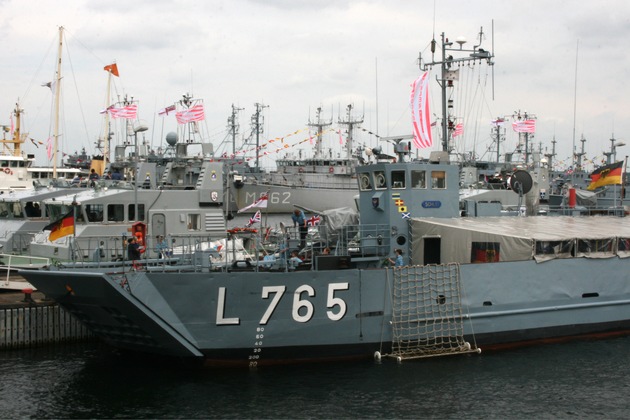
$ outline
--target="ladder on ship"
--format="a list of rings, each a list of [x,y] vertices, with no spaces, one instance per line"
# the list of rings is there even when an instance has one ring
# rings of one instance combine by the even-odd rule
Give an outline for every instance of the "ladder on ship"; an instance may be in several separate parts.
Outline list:
[[[393,329],[392,352],[384,356],[394,358],[399,361],[411,359],[480,352],[476,345],[465,341],[464,336],[464,316],[462,307],[459,264],[453,264],[397,267],[393,269],[393,278],[392,325]]]

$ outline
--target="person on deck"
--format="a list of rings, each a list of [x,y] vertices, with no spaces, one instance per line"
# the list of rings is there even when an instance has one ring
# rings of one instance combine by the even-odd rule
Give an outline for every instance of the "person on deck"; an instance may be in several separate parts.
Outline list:
[[[150,173],[146,173],[146,177],[142,185],[142,188],[145,189],[149,189],[151,188],[151,184]]]
[[[155,250],[158,255],[158,259],[164,258],[169,255],[168,254],[168,244],[166,240],[163,236],[157,234],[156,239],[156,243]]]
[[[389,258],[389,262],[393,264],[394,264],[395,267],[402,267],[404,264],[403,256],[402,258],[403,253],[402,249],[395,249],[395,251],[396,256],[395,259]]]
[[[293,213],[291,217],[292,217],[294,227],[298,226],[300,235],[300,249],[304,248],[306,244],[306,238],[308,231],[307,221],[304,212],[301,210],[296,208]]]
[[[128,244],[127,247],[127,251],[128,259],[133,261],[138,260],[141,258],[141,252],[140,247],[135,237],[132,237],[127,240]]]
[[[289,260],[289,266],[292,268],[296,268],[298,265],[303,263],[303,260],[298,257],[298,251],[294,250],[291,253],[291,257]]]

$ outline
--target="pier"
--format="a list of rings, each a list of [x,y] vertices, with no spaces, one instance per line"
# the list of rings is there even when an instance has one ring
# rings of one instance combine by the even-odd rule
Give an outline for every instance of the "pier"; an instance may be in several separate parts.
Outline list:
[[[83,324],[53,301],[46,298],[42,293],[25,288],[25,292],[0,292],[0,350],[9,349],[18,349],[41,346],[60,342],[83,341],[94,338]]]

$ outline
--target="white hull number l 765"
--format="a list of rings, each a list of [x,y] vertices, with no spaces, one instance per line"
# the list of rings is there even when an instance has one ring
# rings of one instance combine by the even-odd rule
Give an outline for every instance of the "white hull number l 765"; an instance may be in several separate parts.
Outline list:
[[[293,294],[292,315],[295,322],[305,323],[312,319],[315,309],[312,302],[303,296],[311,297],[315,296],[315,291],[311,285],[302,285],[297,288]],[[345,315],[347,311],[347,303],[341,298],[335,296],[336,291],[349,290],[349,283],[345,282],[341,283],[332,283],[328,285],[327,296],[327,315],[330,320],[335,321],[341,320]],[[271,298],[269,305],[259,322],[260,325],[266,325],[274,312],[286,291],[286,286],[265,286],[262,290],[261,298],[266,299]],[[240,318],[236,317],[230,318],[225,318],[225,310],[226,288],[221,286],[218,290],[216,325],[236,325],[240,324]]]

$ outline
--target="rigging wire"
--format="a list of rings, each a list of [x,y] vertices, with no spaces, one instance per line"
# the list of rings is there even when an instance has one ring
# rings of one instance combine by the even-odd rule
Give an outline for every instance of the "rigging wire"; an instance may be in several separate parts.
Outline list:
[[[75,91],[77,96],[77,100],[81,116],[82,121],[85,131],[86,139],[90,139],[90,136],[85,117],[84,108],[81,102],[81,98],[79,94],[78,85],[75,74],[72,59],[70,54],[70,50],[67,42],[63,43],[66,47],[66,54],[68,59],[69,65],[70,70],[74,84]],[[88,141],[88,147],[92,144]],[[64,33],[64,37],[68,40]],[[64,134],[68,132],[64,130]],[[64,145],[67,146],[67,145],[64,141]],[[65,118],[64,123],[65,125]],[[91,148],[88,149],[91,150]]]

